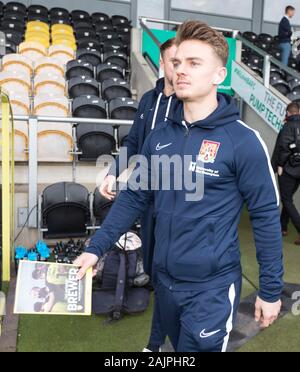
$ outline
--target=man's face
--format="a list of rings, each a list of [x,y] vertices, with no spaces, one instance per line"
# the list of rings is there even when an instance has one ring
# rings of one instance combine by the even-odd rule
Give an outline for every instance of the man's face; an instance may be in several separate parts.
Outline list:
[[[288,16],[289,18],[293,18],[295,15],[296,11],[294,10],[289,10],[288,12]]]
[[[172,85],[173,71],[174,67],[173,66],[173,60],[175,56],[177,50],[177,46],[175,45],[174,45],[168,49],[164,52],[163,58],[160,59],[160,66],[161,68],[164,72],[164,76],[168,81],[170,85]]]
[[[181,43],[178,47],[173,64],[174,68],[173,75],[173,83],[176,95],[181,101],[193,101],[205,96],[217,89],[217,85],[222,83],[226,77],[227,71],[219,57],[215,53],[212,47],[206,43],[196,40],[189,40]]]

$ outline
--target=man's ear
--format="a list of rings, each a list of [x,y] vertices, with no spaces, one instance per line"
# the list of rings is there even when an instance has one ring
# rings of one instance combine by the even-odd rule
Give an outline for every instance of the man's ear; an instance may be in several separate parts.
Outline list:
[[[164,63],[161,55],[160,57],[159,64],[161,69],[164,69]]]
[[[223,83],[226,78],[227,74],[227,68],[225,67],[223,67],[218,70],[218,71],[215,75],[214,81],[213,84],[215,85],[219,85]]]

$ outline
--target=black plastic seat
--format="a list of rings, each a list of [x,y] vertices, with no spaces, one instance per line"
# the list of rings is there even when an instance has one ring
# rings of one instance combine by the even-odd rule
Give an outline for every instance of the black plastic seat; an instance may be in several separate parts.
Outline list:
[[[128,49],[128,44],[123,41],[122,41],[119,39],[114,39],[110,40],[107,40],[102,42],[102,49],[103,53],[108,53],[106,52],[114,51],[123,52],[127,54],[129,50]]]
[[[91,15],[91,18],[94,24],[97,24],[105,22],[110,22],[110,18],[107,14],[99,12],[96,12]]]
[[[125,97],[131,98],[131,93],[130,86],[127,82],[122,79],[116,78],[111,78],[104,80],[102,83],[102,98],[105,100],[110,101],[116,98],[123,97],[127,98]]]
[[[290,79],[287,81],[291,90],[292,92],[294,88],[299,87],[300,89],[300,79],[293,77],[291,78],[293,79]]]
[[[109,22],[101,22],[103,23],[99,23],[95,25],[95,29],[97,33],[97,34],[101,34],[101,33],[106,31],[109,32],[113,32],[115,31],[113,25]]]
[[[54,7],[50,9],[49,14],[50,18],[62,18],[69,19],[70,17],[69,11],[67,9],[58,7]]]
[[[73,27],[75,31],[75,34],[78,30],[83,29],[90,29],[92,32],[94,29],[94,28],[91,22],[87,21],[83,21],[85,20],[81,21],[78,21],[74,23],[73,22]]]
[[[94,67],[90,63],[80,60],[72,60],[67,63],[66,70],[66,74],[67,80],[80,76],[84,76],[92,78],[94,78]]]
[[[262,33],[258,35],[258,41],[261,41],[262,43],[269,44],[269,46],[272,42],[273,44],[274,38],[270,34],[264,33]]]
[[[91,20],[90,15],[88,12],[81,10],[73,10],[70,14],[72,20],[74,24],[79,21],[89,21]]]
[[[297,60],[295,58],[291,57],[290,57],[288,65],[290,68],[295,69],[297,70],[298,64]]]
[[[118,65],[113,64],[109,63],[105,63],[97,66],[96,75],[97,80],[100,82],[102,82],[107,79],[112,78],[117,78],[124,79],[123,69]]]
[[[25,29],[25,23],[24,21],[16,20],[10,20],[6,19],[1,22],[1,29],[9,30],[10,29],[15,31],[24,33]]]
[[[50,20],[50,22],[51,26],[57,24],[71,25],[71,21],[70,21],[69,17],[52,17]]]
[[[90,63],[94,66],[96,66],[102,63],[102,59],[101,54],[98,50],[90,49],[78,49],[76,54],[77,58],[83,61]]]
[[[281,60],[281,55],[282,53],[280,49],[275,47],[271,49],[270,49],[269,53],[274,57],[279,60]]]
[[[270,43],[266,43],[261,40],[258,39],[255,43],[256,46],[266,52],[270,52],[269,51],[271,47],[271,44]]]
[[[277,70],[273,69],[275,70],[271,70],[270,75],[270,80],[274,80],[275,83],[275,80],[285,80],[285,74],[282,70],[276,69]]]
[[[258,65],[248,64],[248,66],[251,70],[257,74],[262,77],[263,73],[262,69],[257,66]]]
[[[118,98],[114,99],[109,102],[109,116],[111,119],[126,120],[134,120],[138,107],[138,102],[133,100],[130,98],[126,98],[122,97],[124,98]]]
[[[128,58],[126,54],[121,52],[116,51],[112,51],[104,54],[103,58],[103,62],[106,63],[110,63],[115,65],[119,65],[122,69],[127,69],[128,65]]]
[[[17,2],[7,2],[5,6],[5,11],[8,12],[16,12],[23,13],[25,15],[27,12],[27,8],[24,4]]]
[[[264,62],[262,57],[255,54],[250,54],[248,58],[248,62],[249,64],[259,66],[257,67],[262,68]]]
[[[250,31],[247,31],[243,33],[242,36],[249,41],[253,43],[256,41],[257,41],[258,37],[259,36],[255,33]]]
[[[32,5],[28,7],[28,15],[31,14],[39,14],[45,17],[48,17],[49,12],[47,7],[40,5]]]
[[[95,118],[107,118],[106,105],[104,101],[98,97],[96,96],[82,96],[75,98],[73,101],[72,108],[72,112],[74,117],[81,117],[86,118],[84,117]]]
[[[96,225],[101,226],[109,212],[112,205],[113,205],[113,201],[111,201],[103,197],[100,193],[98,188],[96,188],[94,192],[93,203],[93,213],[96,219]]]
[[[299,104],[300,104],[300,93],[296,92],[292,92],[288,94],[287,97],[290,101],[295,102]]]
[[[68,85],[69,93],[70,98],[74,98],[85,95],[92,95],[99,96],[100,94],[99,86],[98,82],[94,79],[88,77],[82,76],[74,78],[70,80]]]
[[[112,23],[114,26],[122,24],[123,25],[127,25],[131,23],[127,17],[120,15],[113,15],[111,18]]]
[[[76,127],[76,135],[78,148],[83,153],[77,158],[81,161],[96,161],[99,156],[106,154],[111,154],[111,152],[115,150],[116,143],[113,134],[113,127],[103,124],[96,124],[88,123],[86,124],[78,124]],[[98,97],[94,96],[85,96],[74,99],[72,109],[74,117],[86,117],[98,119],[107,119],[106,105],[104,101]]]
[[[77,44],[79,49],[87,49],[87,48],[96,50],[101,51],[101,45],[100,41],[96,38],[91,38],[85,37],[77,40]]]
[[[49,17],[47,16],[45,16],[41,14],[35,14],[31,13],[33,14],[28,14],[28,22],[35,21],[43,22],[44,23],[48,23],[49,21]]]
[[[282,94],[285,96],[286,96],[291,92],[288,84],[284,81],[280,81],[276,83],[272,85],[272,86]]]
[[[25,14],[21,12],[5,11],[3,14],[3,20],[8,20],[13,21],[17,20],[23,22],[25,22],[26,14]]]
[[[44,233],[44,237],[47,238],[79,237],[87,235],[87,226],[90,222],[91,219],[89,205],[89,192],[85,187],[79,184],[68,182],[61,182],[49,186],[44,189],[42,196],[42,227],[48,229],[48,231]]]
[[[121,31],[117,31],[118,35],[118,37],[121,41],[122,42],[128,45],[130,45],[131,41],[131,33]]]
[[[82,38],[96,38],[97,36],[96,31],[90,28],[84,29],[86,28],[81,28],[77,30],[76,31],[76,36],[77,40],[80,40]]]
[[[8,42],[12,42],[17,45],[18,45],[23,42],[24,37],[24,33],[22,32],[16,31],[9,29],[6,29],[2,30],[6,36],[6,41]]]
[[[9,54],[16,53],[17,49],[17,45],[11,41],[6,41],[6,49],[5,47],[6,51],[5,54]]]

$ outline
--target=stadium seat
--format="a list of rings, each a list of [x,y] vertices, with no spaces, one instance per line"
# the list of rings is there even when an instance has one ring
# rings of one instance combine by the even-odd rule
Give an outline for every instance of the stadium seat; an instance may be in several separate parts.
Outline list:
[[[112,24],[110,23],[112,22],[100,22],[102,23],[97,23],[95,26],[96,33],[98,34],[104,31],[114,31],[114,28]]]
[[[90,63],[80,60],[71,60],[73,61],[69,61],[66,67],[66,78],[69,80],[73,78],[75,78],[79,76],[84,76],[92,78],[94,78],[94,67]]]
[[[87,49],[87,48],[96,50],[101,51],[101,45],[100,41],[96,38],[79,38],[81,39],[77,39],[77,44],[79,49]]]
[[[118,33],[114,30],[102,30],[97,32],[99,37],[102,43],[108,40],[113,40],[118,39]]]
[[[112,64],[108,62],[108,63],[101,64],[97,66],[96,72],[97,80],[100,82],[102,82],[107,79],[112,78],[117,78],[124,79],[124,75],[123,70],[121,67],[122,66]]]
[[[42,217],[42,227],[48,229],[44,234],[44,238],[80,237],[87,234],[86,226],[90,223],[89,196],[88,190],[83,186],[79,184],[66,182],[62,182],[51,185],[44,189],[42,196],[42,209],[41,213]]]
[[[293,90],[293,89],[300,86],[300,79],[296,78],[291,76],[291,77],[287,79],[287,81],[291,90],[292,92]]]
[[[31,13],[33,14],[28,14],[28,21],[36,21],[40,22],[47,23],[49,20],[48,16],[44,16],[40,14],[35,14]]]
[[[94,28],[91,22],[87,21],[77,21],[77,22],[73,24],[73,27],[75,31],[76,32],[81,29],[90,29],[91,31],[95,29]]]
[[[300,104],[300,93],[296,92],[292,92],[288,94],[287,97],[290,101],[295,102],[299,104]]]
[[[7,2],[5,6],[5,11],[8,12],[16,12],[23,13],[25,15],[27,12],[27,8],[24,4],[17,2]]]
[[[99,65],[102,61],[101,53],[99,51],[95,50],[78,49],[76,55],[78,60],[81,60],[89,63],[95,66]]]
[[[121,97],[126,97],[131,98],[131,94],[130,85],[125,81],[121,79],[117,78],[111,78],[104,80],[102,83],[102,98],[105,100],[110,101],[113,99]]]
[[[90,21],[90,14],[88,12],[81,10],[73,10],[70,14],[70,15],[72,19],[73,23],[75,23],[79,21]]]
[[[118,98],[111,100],[109,103],[109,116],[111,119],[124,120],[134,120],[138,107],[138,102],[133,100],[130,98]]]
[[[108,40],[101,42],[102,46],[102,49],[103,53],[106,53],[111,51],[115,51],[127,53],[129,52],[128,48],[128,44],[123,41],[122,41],[119,39],[111,39],[113,40]]]
[[[54,74],[60,75],[63,77],[65,76],[65,72],[64,67],[62,63],[59,59],[52,57],[42,57],[35,62],[35,73],[36,75],[41,74]]]
[[[3,71],[1,72],[0,73],[0,86],[5,90],[8,92],[24,93],[29,96],[31,93],[31,77],[29,73],[27,74],[22,74],[18,71]]]
[[[51,26],[58,25],[58,24],[61,25],[71,25],[71,22],[69,18],[59,17],[52,17],[50,20],[50,22]]]
[[[98,186],[94,191],[93,202],[93,213],[96,220],[95,222],[96,226],[101,226],[106,217],[110,209],[113,204],[113,201],[111,201],[105,198],[100,194]]]
[[[27,23],[27,31],[31,31],[42,32],[49,33],[50,30],[49,27],[48,23],[44,22],[34,21],[32,21]]]
[[[262,43],[269,44],[269,46],[272,42],[273,44],[274,38],[272,36],[266,33],[260,33],[262,34],[258,35],[258,40],[262,42]]]
[[[245,32],[242,35],[244,38],[253,43],[256,41],[257,41],[258,37],[256,33],[249,31]]]
[[[6,36],[6,40],[9,42],[13,42],[14,44],[19,45],[24,40],[24,36],[23,32],[16,31],[11,29],[3,29],[0,31],[4,32],[5,36]]]
[[[76,135],[78,147],[82,154],[77,158],[81,161],[96,161],[99,156],[105,154],[110,154],[115,148],[115,140],[113,136],[113,129],[111,126],[99,124],[78,124],[76,128]],[[83,96],[74,99],[72,112],[74,117],[78,117],[101,118],[106,119],[107,117],[106,106],[104,101],[98,97],[94,96]]]
[[[90,95],[99,96],[100,94],[99,84],[98,83],[95,79],[84,76],[81,76],[73,78],[69,81],[69,97],[71,98],[75,98],[84,95]]]
[[[90,38],[92,39],[97,37],[96,31],[89,28],[85,29],[86,28],[81,28],[76,31],[76,39],[79,40],[82,38]]]
[[[24,42],[19,45],[19,53],[29,58],[30,60],[34,62],[39,59],[39,58],[44,57],[47,55],[47,50],[42,44],[35,42]]]
[[[258,39],[255,43],[256,46],[266,52],[269,53],[271,47],[271,43],[267,43],[262,40]]]
[[[46,18],[48,18],[48,8],[44,7],[46,6],[38,5],[32,5],[28,7],[28,16],[31,15],[40,15]]]
[[[53,57],[58,59],[64,64],[62,65],[67,65],[67,63],[75,58],[74,51],[73,49],[67,46],[61,45],[50,45],[49,52],[48,51],[49,57]]]
[[[115,26],[122,24],[123,25],[129,25],[130,23],[130,22],[127,17],[120,15],[113,15],[111,18],[112,24]]]
[[[124,120],[134,120],[138,107],[138,102],[133,100],[130,98],[118,98],[111,100],[109,103],[109,116],[111,119]],[[119,136],[121,143],[122,145],[122,143],[127,136],[131,128],[130,126],[120,126],[119,129]]]
[[[283,80],[279,80],[278,82],[272,84],[272,86],[276,89],[282,94],[285,96],[286,96],[290,93],[290,89],[288,83],[285,83],[287,82]]]
[[[105,53],[103,57],[103,62],[106,63],[110,63],[115,65],[119,65],[122,69],[127,69],[128,67],[128,58],[126,54],[121,52],[115,51],[110,51],[112,52]]]
[[[40,74],[35,76],[34,81],[34,87],[35,95],[47,94],[50,92],[55,95],[65,95],[66,93],[66,83],[65,78],[60,75],[59,75],[48,73],[44,74]]]
[[[69,19],[70,17],[69,11],[68,10],[64,8],[54,7],[55,8],[51,8],[49,12],[49,15],[51,19],[54,18],[62,18]]]
[[[16,53],[17,49],[17,45],[14,43],[10,41],[9,43],[7,40],[4,55],[8,54],[12,54]],[[0,54],[0,57],[2,57],[4,56]]]
[[[110,18],[107,14],[99,12],[96,12],[91,15],[92,22],[95,24],[97,24],[105,22],[110,22]]]
[[[1,19],[5,20],[18,21],[25,22],[26,14],[25,14],[21,12],[5,11],[3,14],[3,18]]]
[[[16,31],[19,32],[24,33],[25,31],[25,22],[18,20],[14,20],[6,19],[1,22],[1,29],[7,30],[11,29]]]
[[[76,98],[73,100],[72,111],[74,117],[80,117],[87,118],[85,117],[94,118],[107,118],[106,106],[104,101],[98,97],[96,96],[92,96],[86,95],[88,96],[80,96]]]
[[[248,66],[250,69],[261,77],[263,76],[263,72],[261,68],[260,69],[257,65],[249,64],[248,65]]]
[[[72,126],[70,123],[58,122],[40,122],[38,126],[38,160],[45,162],[53,161],[58,162],[64,162],[73,161],[73,156],[69,154],[73,149]],[[69,101],[65,96],[61,95],[49,94],[36,95],[34,99],[34,115],[41,116],[69,117]]]
[[[23,55],[17,54],[10,54],[5,56],[4,56],[2,60],[2,67],[3,71],[18,71],[22,74],[31,75],[33,71],[33,62],[27,57]]]
[[[14,156],[16,161],[27,161],[28,159],[27,151],[28,147],[28,123],[19,121],[14,121],[14,130],[15,128],[14,135],[15,135],[14,140]],[[21,115],[28,116],[30,113],[30,101],[28,95],[22,92],[18,93],[11,91],[9,94],[13,115]],[[1,104],[0,106],[0,114],[1,112]]]

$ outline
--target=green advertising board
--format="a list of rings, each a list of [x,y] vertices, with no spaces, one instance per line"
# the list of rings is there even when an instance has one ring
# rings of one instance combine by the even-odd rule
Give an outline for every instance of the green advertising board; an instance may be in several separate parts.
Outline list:
[[[219,87],[218,91],[224,93],[234,96],[234,92],[231,86],[232,70],[232,61],[236,61],[236,39],[230,38],[226,38],[228,42],[229,48],[229,57],[227,66],[228,74],[226,79],[223,84]],[[160,54],[159,49],[147,32],[143,31],[143,43],[142,52],[144,56],[148,56],[156,68],[159,69],[159,62]],[[153,33],[160,42],[163,43],[169,39],[176,36],[176,31],[161,30],[155,29],[150,29]]]

